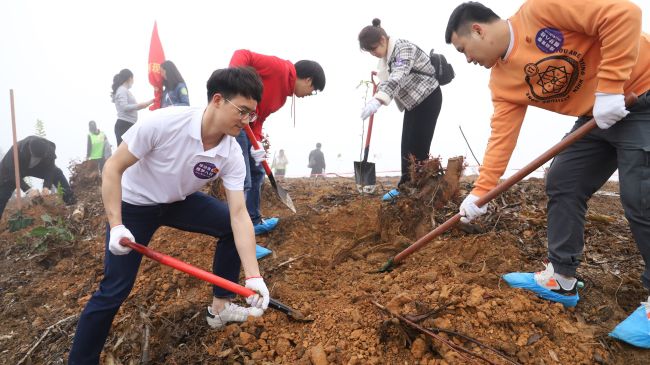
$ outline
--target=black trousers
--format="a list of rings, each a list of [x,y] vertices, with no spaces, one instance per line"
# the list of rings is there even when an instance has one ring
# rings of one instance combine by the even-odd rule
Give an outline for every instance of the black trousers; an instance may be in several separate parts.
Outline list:
[[[607,130],[596,128],[555,157],[547,175],[546,187],[548,198],[548,258],[553,264],[555,271],[563,275],[574,276],[581,260],[584,246],[584,230],[587,201],[609,178],[618,169],[621,202],[638,248],[645,262],[645,270],[642,276],[643,284],[650,289],[650,93],[641,95],[636,105],[628,109],[632,113]],[[584,117],[577,120],[572,130],[576,129],[591,119]]]
[[[122,141],[122,135],[132,127],[134,123],[132,123],[119,119],[117,119],[114,130],[115,132],[117,142],[117,146],[118,148]]]
[[[429,156],[429,152],[437,121],[441,109],[442,99],[442,94],[439,86],[426,98],[421,103],[411,110],[404,113],[401,144],[401,177],[398,186],[399,186],[411,180],[408,172],[411,154],[415,157],[416,162],[426,160]]]

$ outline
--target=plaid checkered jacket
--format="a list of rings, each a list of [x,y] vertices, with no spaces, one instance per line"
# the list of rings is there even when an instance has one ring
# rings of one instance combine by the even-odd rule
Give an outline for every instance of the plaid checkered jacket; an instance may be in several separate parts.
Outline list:
[[[428,55],[414,44],[406,40],[389,38],[387,53],[387,58],[380,60],[378,74],[381,81],[378,87],[378,91],[375,97],[387,105],[394,98],[400,111],[411,110],[419,104],[435,90],[440,85],[434,75],[435,71]]]

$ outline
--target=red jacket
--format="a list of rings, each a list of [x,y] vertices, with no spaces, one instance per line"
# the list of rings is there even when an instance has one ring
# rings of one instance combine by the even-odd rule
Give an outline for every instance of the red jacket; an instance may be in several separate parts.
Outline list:
[[[281,108],[285,103],[287,98],[293,94],[296,80],[296,71],[294,66],[290,61],[281,59],[277,57],[264,55],[241,49],[234,52],[230,62],[230,67],[247,66],[253,67],[257,71],[263,82],[263,93],[261,102],[258,103],[256,111],[258,115],[257,120],[250,126],[258,140],[262,140],[262,127],[265,120],[268,116]]]

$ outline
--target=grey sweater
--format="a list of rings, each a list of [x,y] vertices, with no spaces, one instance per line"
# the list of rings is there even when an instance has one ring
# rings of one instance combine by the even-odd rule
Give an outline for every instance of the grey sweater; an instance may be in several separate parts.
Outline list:
[[[138,104],[135,98],[129,90],[125,86],[120,86],[116,91],[113,98],[117,112],[117,118],[132,123],[136,123],[137,119]]]

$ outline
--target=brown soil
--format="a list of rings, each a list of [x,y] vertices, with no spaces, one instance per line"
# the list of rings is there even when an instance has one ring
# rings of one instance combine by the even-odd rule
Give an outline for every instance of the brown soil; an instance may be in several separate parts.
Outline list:
[[[447,347],[399,323],[373,301],[418,321],[421,326],[454,331],[472,337],[523,364],[648,364],[649,353],[607,338],[607,333],[638,306],[647,294],[638,280],[643,266],[616,194],[597,194],[591,201],[586,232],[586,249],[580,273],[586,285],[577,308],[569,309],[540,299],[524,291],[511,289],[499,277],[506,272],[539,270],[545,254],[545,198],[543,180],[533,179],[518,184],[491,204],[489,214],[479,224],[456,229],[437,238],[390,273],[376,273],[386,260],[457,212],[459,201],[471,187],[467,181],[445,186],[442,198],[434,188],[423,194],[424,189],[449,178],[442,174],[424,187],[406,192],[394,203],[382,203],[377,195],[358,195],[352,179],[287,179],[280,182],[290,193],[298,212],[295,216],[277,200],[266,184],[263,209],[265,215],[282,217],[276,230],[257,239],[274,252],[259,262],[273,297],[314,318],[312,323],[293,322],[282,313],[270,309],[263,317],[215,331],[206,326],[203,312],[210,299],[210,285],[145,258],[135,288],[116,317],[101,360],[107,364],[142,363],[143,343],[148,343],[148,364],[226,363],[231,364],[273,363],[294,364],[461,364],[469,363]],[[63,364],[69,349],[78,315],[102,277],[105,228],[98,179],[89,166],[80,165],[72,181],[82,209],[64,208],[55,196],[37,199],[23,211],[41,225],[43,213],[64,218],[63,224],[76,235],[71,242],[53,239],[36,249],[35,239],[26,235],[33,227],[10,233],[7,229],[8,210],[0,224],[0,285],[1,301],[0,336],[0,364],[16,364],[31,350],[24,363]],[[152,248],[208,270],[211,266],[214,239],[163,227],[150,243]],[[500,365],[507,362],[458,336],[439,334]],[[378,191],[384,193],[397,181],[380,177]],[[616,184],[609,183],[602,191],[617,192]]]

